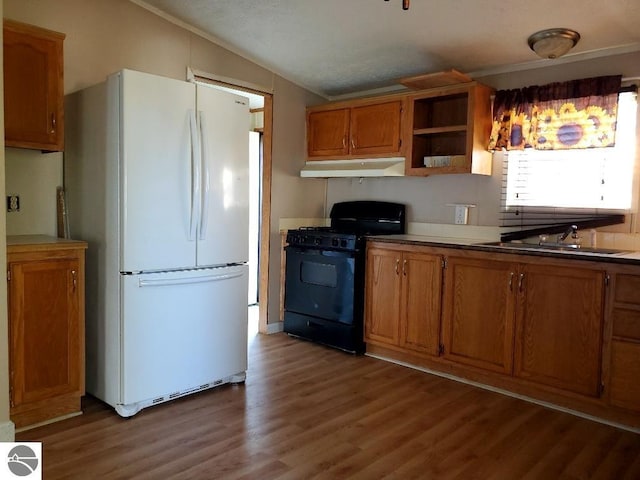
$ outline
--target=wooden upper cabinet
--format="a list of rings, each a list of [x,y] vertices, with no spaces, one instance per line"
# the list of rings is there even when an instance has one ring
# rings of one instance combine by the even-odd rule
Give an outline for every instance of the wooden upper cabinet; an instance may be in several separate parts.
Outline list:
[[[604,314],[604,272],[568,264],[564,267],[528,264],[522,266],[519,274],[518,305],[517,313],[514,374],[519,377],[589,396],[600,396],[601,367],[602,333]]]
[[[63,41],[66,35],[45,29],[8,20],[4,20],[3,50],[4,54],[4,108],[5,146],[54,151],[62,151],[64,147],[63,82]]]
[[[415,94],[410,97],[408,114],[411,125],[411,137],[405,171],[407,175],[423,176],[437,174],[471,173],[487,175],[491,175],[492,155],[487,149],[491,128],[491,99],[492,89],[476,82],[469,82],[463,84],[426,90]]]
[[[398,98],[376,101],[369,100],[365,101],[342,102],[342,104],[309,108],[307,112],[307,153],[310,160],[389,157],[404,156],[402,142],[402,120],[406,98]]]
[[[314,112],[310,112],[307,117],[308,157],[338,156],[348,155],[349,150],[348,140],[349,132],[349,124],[350,112],[348,108],[342,108],[340,109]]]
[[[355,107],[351,109],[350,147],[352,155],[373,154],[381,154],[393,152],[399,152],[401,145],[401,119],[402,105],[400,101],[394,101],[385,103]]]
[[[512,372],[515,300],[513,292],[517,265],[507,262],[481,259],[448,257],[445,273],[445,295],[443,309],[443,330],[444,358],[487,370],[508,374]]]

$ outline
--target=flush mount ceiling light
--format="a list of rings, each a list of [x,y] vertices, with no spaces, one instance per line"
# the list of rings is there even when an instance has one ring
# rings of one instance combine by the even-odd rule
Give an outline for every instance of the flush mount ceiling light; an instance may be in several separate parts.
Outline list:
[[[402,9],[404,10],[408,10],[409,8],[410,0],[402,0]],[[390,0],[386,0],[384,1],[388,1]]]
[[[553,59],[561,57],[574,47],[580,39],[580,34],[574,30],[563,28],[554,28],[537,32],[531,35],[528,39],[528,45],[536,54],[543,58]]]

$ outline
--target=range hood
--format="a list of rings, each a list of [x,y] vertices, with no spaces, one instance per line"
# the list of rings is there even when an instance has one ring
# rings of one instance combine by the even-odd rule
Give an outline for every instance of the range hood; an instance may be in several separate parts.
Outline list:
[[[304,168],[300,172],[300,177],[315,177],[320,178],[343,177],[374,177],[397,176],[404,176],[405,161],[404,157],[393,157],[389,158],[366,159],[346,160],[335,160],[307,161]]]

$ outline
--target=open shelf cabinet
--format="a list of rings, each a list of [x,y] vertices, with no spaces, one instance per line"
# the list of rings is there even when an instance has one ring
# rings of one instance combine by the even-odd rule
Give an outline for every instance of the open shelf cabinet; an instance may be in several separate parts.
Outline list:
[[[461,173],[491,174],[491,154],[487,149],[491,127],[491,99],[492,89],[476,82],[469,82],[458,85],[432,89],[410,96],[409,111],[411,130],[408,136],[411,140],[405,168],[405,175],[425,176],[434,174]]]

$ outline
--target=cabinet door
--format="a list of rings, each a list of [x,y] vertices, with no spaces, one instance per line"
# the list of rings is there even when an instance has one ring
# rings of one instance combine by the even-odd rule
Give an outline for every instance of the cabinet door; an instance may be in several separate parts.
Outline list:
[[[55,397],[65,393],[82,392],[82,365],[79,296],[81,276],[79,260],[63,259],[14,263],[10,264],[9,305],[10,313],[10,364],[12,387],[12,407]]]
[[[350,138],[352,155],[373,154],[390,154],[400,152],[401,124],[402,101],[397,101],[351,108],[351,115]]]
[[[610,405],[640,412],[640,361],[640,276],[628,273],[618,273],[614,275],[612,302],[612,307],[610,315],[613,338],[611,342],[610,355],[608,395]]]
[[[440,256],[421,253],[413,253],[405,252],[402,261],[402,288],[400,345],[406,348],[435,355],[439,355],[440,331],[441,295],[441,284],[442,260]]]
[[[445,272],[445,292],[443,324],[444,357],[450,360],[489,370],[511,374],[513,353],[513,331],[515,307],[515,296],[513,292],[515,288],[516,266],[508,262],[450,257]]]
[[[604,289],[604,272],[570,266],[564,267],[537,265],[524,265],[522,269],[522,286],[518,294],[518,305],[514,372],[516,376],[590,396],[598,396],[600,389],[600,376]]]
[[[63,35],[29,26],[5,21],[4,32],[4,94],[5,146],[30,148],[53,151],[62,150],[64,141],[63,118]]]
[[[308,153],[308,157],[337,156],[346,156],[349,152],[348,140],[349,132],[349,124],[350,112],[348,108],[341,108],[341,109],[313,112],[309,112],[307,117]]]
[[[365,340],[397,345],[399,341],[399,328],[400,294],[401,277],[400,272],[401,253],[390,249],[370,248],[367,253],[366,267],[365,308]]]
[[[610,389],[609,398],[612,405],[636,411],[640,411],[640,384],[637,379],[640,379],[640,343],[613,340],[611,346]]]

